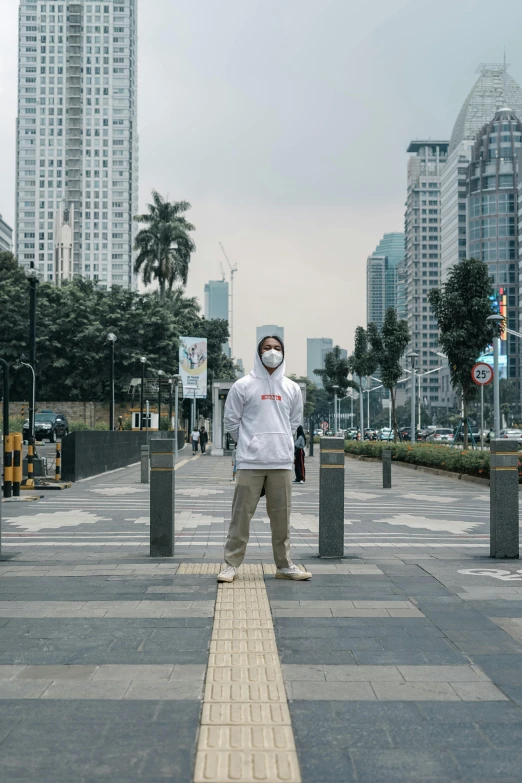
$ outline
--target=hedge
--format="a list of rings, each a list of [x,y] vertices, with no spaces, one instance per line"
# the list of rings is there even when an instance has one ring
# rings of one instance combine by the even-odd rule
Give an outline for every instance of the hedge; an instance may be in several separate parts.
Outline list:
[[[382,449],[388,449],[392,450],[392,460],[414,464],[484,478],[489,478],[490,469],[489,460],[489,451],[470,450],[466,451],[442,445],[394,443],[367,441],[363,442],[345,441],[345,453],[382,459]],[[522,464],[519,456],[519,480]]]

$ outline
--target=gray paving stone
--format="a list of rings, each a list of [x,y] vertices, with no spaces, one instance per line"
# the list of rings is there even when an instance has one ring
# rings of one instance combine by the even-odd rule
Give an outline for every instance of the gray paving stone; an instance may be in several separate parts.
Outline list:
[[[398,669],[403,678],[407,681],[413,682],[418,681],[449,682],[489,682],[489,678],[478,667],[468,666],[405,666],[399,665]]]
[[[283,664],[282,668],[284,677],[288,681],[299,680],[324,682],[326,677],[322,666],[314,665],[305,665]]]
[[[504,749],[478,748],[471,754],[461,750],[452,750],[452,755],[458,765],[461,780],[470,781],[512,781],[516,783],[520,780],[520,771],[522,767],[522,751],[518,748],[511,746],[509,753]]]
[[[306,700],[326,700],[331,701],[335,700],[348,701],[372,701],[376,700],[376,695],[369,682],[315,682],[293,681],[287,683],[287,691],[289,699]]]
[[[357,775],[357,780],[361,783],[403,783],[407,781],[440,781],[445,783],[457,779],[460,771],[451,754],[439,751],[435,752],[415,749],[394,749],[381,751],[377,754],[368,754],[361,750],[355,750],[351,752]]]
[[[459,701],[459,696],[448,682],[436,682],[430,681],[422,682],[418,681],[412,682],[383,682],[379,681],[371,684],[379,700],[388,700],[405,701],[409,700],[418,701]]]

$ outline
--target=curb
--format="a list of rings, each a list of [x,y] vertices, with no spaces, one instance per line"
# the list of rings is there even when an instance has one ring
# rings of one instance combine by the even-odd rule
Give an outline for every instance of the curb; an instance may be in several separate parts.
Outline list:
[[[408,463],[400,461],[392,461],[392,465],[395,465],[409,469],[427,473],[434,475],[444,476],[456,480],[460,480],[485,486],[489,486],[490,482],[489,478],[482,478],[473,476],[466,474],[462,474],[451,471],[447,471],[440,469]],[[375,462],[381,462],[381,458],[354,455],[345,452],[345,457],[360,461]]]

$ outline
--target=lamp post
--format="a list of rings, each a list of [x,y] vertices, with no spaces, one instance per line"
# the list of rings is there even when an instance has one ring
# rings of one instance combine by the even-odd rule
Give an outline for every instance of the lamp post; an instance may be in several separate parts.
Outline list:
[[[115,405],[114,382],[114,353],[115,343],[117,339],[116,335],[111,332],[107,336],[107,338],[110,343],[111,348],[110,371],[110,405],[109,430],[114,432],[114,409]]]
[[[36,354],[36,286],[40,275],[34,266],[34,262],[31,262],[30,268],[26,270],[25,275],[29,283],[29,302],[30,306],[29,319],[29,363],[33,371],[33,395],[31,403],[29,407],[29,442],[34,445],[35,431],[35,407],[34,403],[35,393],[35,376]]]
[[[158,432],[160,431],[161,427],[160,421],[161,417],[161,377],[165,374],[162,370],[158,370],[158,426]]]
[[[486,320],[494,325],[495,333],[493,340],[494,356],[494,376],[493,381],[494,403],[494,424],[495,438],[498,439],[500,432],[500,415],[499,374],[499,360],[500,338],[500,332],[501,326],[504,320],[503,316],[499,314],[489,315]]]
[[[169,431],[172,430],[172,413],[173,393],[172,395],[173,387],[173,378],[169,378],[168,380],[169,388],[169,425],[168,427]]]
[[[27,367],[31,370],[32,374],[32,387],[30,408],[33,412],[32,427],[31,426],[31,417],[29,417],[29,430],[28,441],[34,445],[34,422],[35,400],[35,371],[32,365],[22,360],[22,357],[19,363],[23,366]],[[25,360],[25,355],[23,357]]]
[[[416,382],[415,361],[419,356],[416,352],[411,352],[406,355],[411,360],[411,425],[410,442],[412,443],[416,442],[416,419],[415,414],[416,392]]]
[[[332,387],[334,390],[334,433],[336,436],[338,429],[338,422],[337,399],[337,391],[340,387],[336,384],[332,385]]]
[[[141,356],[140,360],[141,366],[141,377],[140,400],[140,431],[144,430],[143,429],[143,425],[144,403],[144,383],[145,365],[147,361],[146,357]]]

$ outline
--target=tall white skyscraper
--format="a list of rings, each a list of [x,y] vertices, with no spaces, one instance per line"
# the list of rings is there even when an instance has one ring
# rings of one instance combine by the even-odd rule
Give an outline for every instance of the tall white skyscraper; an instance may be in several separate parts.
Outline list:
[[[132,268],[135,227],[133,220],[138,208],[137,63],[137,0],[114,0],[102,2],[87,0],[19,0],[19,85],[17,137],[16,250],[20,264],[28,268],[33,262],[45,280],[62,281],[76,275],[99,281],[102,286],[119,285],[128,288],[137,288],[137,280]]]

